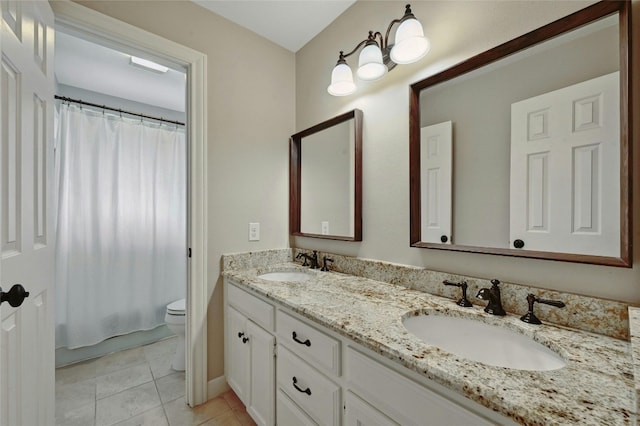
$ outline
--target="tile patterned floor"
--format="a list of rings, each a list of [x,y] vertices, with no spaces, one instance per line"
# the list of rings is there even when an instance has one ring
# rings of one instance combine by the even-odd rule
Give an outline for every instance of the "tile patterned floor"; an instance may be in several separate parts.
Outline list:
[[[56,370],[56,426],[63,426],[197,426],[249,426],[255,424],[236,395],[231,391],[192,409],[185,404],[185,375],[170,368],[176,342],[174,337],[153,344],[116,353]]]

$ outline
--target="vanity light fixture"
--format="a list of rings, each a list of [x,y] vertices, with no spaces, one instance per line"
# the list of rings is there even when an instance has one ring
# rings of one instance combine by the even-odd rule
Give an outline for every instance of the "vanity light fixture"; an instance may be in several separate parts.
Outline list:
[[[130,64],[136,66],[140,67],[144,69],[149,70],[160,73],[166,73],[169,68],[165,66],[156,63],[152,61],[141,58],[135,56],[131,56],[130,60]]]
[[[346,96],[355,92],[356,88],[351,69],[346,63],[346,59],[361,48],[358,64],[357,75],[360,80],[373,81],[382,77],[398,64],[409,64],[417,61],[426,55],[430,49],[430,42],[424,35],[422,26],[413,14],[409,4],[407,4],[404,16],[391,22],[388,27],[384,39],[380,32],[369,31],[368,37],[356,45],[354,49],[348,53],[340,52],[338,61],[332,72],[330,85],[327,90],[332,96]],[[399,24],[395,34],[395,44],[389,45],[389,37],[392,25]]]

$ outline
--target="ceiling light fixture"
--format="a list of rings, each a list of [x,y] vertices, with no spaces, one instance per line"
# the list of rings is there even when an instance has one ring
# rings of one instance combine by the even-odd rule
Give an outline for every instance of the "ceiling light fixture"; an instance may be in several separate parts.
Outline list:
[[[373,81],[382,77],[398,64],[409,64],[417,61],[426,55],[430,49],[430,42],[424,35],[422,26],[413,14],[409,4],[407,4],[404,16],[391,22],[388,27],[384,39],[380,32],[369,31],[368,38],[362,41],[349,53],[340,52],[338,61],[332,72],[331,83],[327,90],[332,96],[346,96],[355,92],[356,88],[351,70],[345,59],[364,46],[359,56],[357,75],[360,80]],[[392,26],[398,23],[400,24],[395,34],[395,44],[389,45],[389,37]]]
[[[130,63],[132,65],[144,68],[144,69],[153,71],[161,73],[166,73],[169,69],[168,67],[158,64],[149,60],[133,56],[131,56]]]

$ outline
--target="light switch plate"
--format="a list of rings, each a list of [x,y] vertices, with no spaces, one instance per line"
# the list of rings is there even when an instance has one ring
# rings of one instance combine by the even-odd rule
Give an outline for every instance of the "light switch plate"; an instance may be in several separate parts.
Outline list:
[[[321,224],[321,234],[324,235],[328,235],[329,233],[329,222],[327,221],[322,221]]]
[[[260,239],[260,223],[249,223],[249,241],[259,241]]]

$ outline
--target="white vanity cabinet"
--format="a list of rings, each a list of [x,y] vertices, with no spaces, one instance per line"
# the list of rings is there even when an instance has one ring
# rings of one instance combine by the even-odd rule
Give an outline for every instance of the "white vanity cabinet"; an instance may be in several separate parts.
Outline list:
[[[389,426],[393,425],[414,426],[453,424],[480,426],[497,424],[516,425],[513,421],[450,390],[356,343],[350,339],[297,314],[274,302],[264,300],[245,291],[225,280],[225,357],[225,370],[227,381],[245,404],[250,415],[259,425],[298,426],[302,425],[339,426]]]
[[[275,424],[275,336],[268,331],[273,331],[273,306],[232,285],[227,285],[225,312],[225,374],[228,383],[245,405],[248,412],[257,424],[263,426],[271,426]]]

